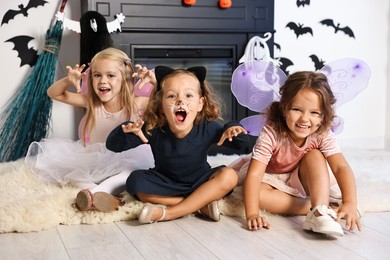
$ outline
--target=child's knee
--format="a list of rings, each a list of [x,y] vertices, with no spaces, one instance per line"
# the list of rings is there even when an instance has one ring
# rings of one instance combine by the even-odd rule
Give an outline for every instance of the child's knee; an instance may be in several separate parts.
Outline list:
[[[321,160],[321,159],[325,160],[325,158],[323,154],[320,150],[316,149],[313,149],[311,150],[305,154],[303,158],[307,160],[310,159]]]
[[[230,189],[236,187],[238,183],[238,176],[236,172],[233,168],[227,167],[226,167],[222,169],[221,173],[221,177],[223,180],[224,185]]]

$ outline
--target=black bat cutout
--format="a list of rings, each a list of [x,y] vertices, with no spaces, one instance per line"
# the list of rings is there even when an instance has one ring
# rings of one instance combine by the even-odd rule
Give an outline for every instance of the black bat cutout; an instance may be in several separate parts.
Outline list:
[[[331,19],[327,19],[320,21],[321,24],[332,27],[335,29],[335,33],[339,32],[337,31],[341,31],[343,32],[347,35],[353,38],[355,38],[354,34],[351,28],[347,26],[345,27],[340,27],[340,23],[337,24],[337,26],[335,25],[333,20]]]
[[[36,50],[32,48],[28,48],[28,43],[34,38],[29,36],[23,35],[19,36],[17,36],[9,39],[5,42],[11,42],[15,45],[13,49],[17,51],[18,52],[18,56],[21,60],[21,64],[20,67],[27,64],[31,66],[31,67],[35,65],[36,62],[39,55],[37,55],[37,51]]]
[[[310,33],[313,37],[313,32],[311,28],[309,27],[303,27],[303,24],[297,24],[293,22],[289,22],[286,26],[286,28],[289,28],[293,30],[297,37],[297,38],[301,35],[303,35],[307,33]]]
[[[19,14],[23,14],[26,18],[28,15],[28,13],[29,9],[40,6],[45,6],[43,5],[47,3],[47,1],[41,0],[30,0],[26,7],[25,8],[23,4],[18,5],[19,9],[20,10],[15,10],[11,9],[7,11],[3,17],[1,25],[5,24],[3,23],[7,23],[11,20],[14,19],[15,16]]]
[[[281,48],[280,44],[279,44],[275,42],[274,43],[274,47],[278,50],[279,50],[280,52]]]
[[[325,63],[325,61],[322,61],[324,60],[318,58],[314,53],[313,55],[311,55],[309,56],[313,62],[315,66],[315,70],[319,70],[324,67]]]
[[[287,75],[289,75],[289,72],[287,70],[288,67],[294,65],[294,64],[290,59],[283,57],[281,57],[278,59],[280,63],[279,68]]]
[[[296,1],[297,7],[303,6],[304,7],[306,5],[310,5],[310,0],[298,0]]]

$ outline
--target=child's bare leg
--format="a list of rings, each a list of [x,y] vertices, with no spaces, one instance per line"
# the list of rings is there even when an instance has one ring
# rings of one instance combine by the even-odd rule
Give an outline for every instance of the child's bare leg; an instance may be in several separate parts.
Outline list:
[[[274,188],[268,184],[262,183],[260,187],[260,208],[272,213],[284,215],[306,215],[310,208],[311,204],[308,199],[300,198],[292,196],[284,192]]]
[[[343,235],[344,233],[340,224],[334,220],[337,216],[335,212],[328,208],[329,203],[330,187],[329,172],[325,158],[319,150],[312,150],[303,157],[299,171],[299,176],[302,184],[307,194],[309,194],[311,198],[311,210],[309,211],[303,224],[304,229],[319,233],[337,235]]]
[[[184,200],[184,197],[174,196],[173,197],[167,196],[159,196],[151,194],[137,193],[137,197],[143,202],[148,202],[154,204],[159,204],[167,206],[172,206],[177,204]]]
[[[167,202],[171,202],[178,197],[160,197],[154,196],[153,201],[147,201],[150,202],[159,204],[168,205],[166,211],[165,220],[172,220],[192,213],[200,209],[212,201],[221,199],[224,196],[237,185],[238,179],[236,172],[231,168],[225,167],[216,172],[213,177],[203,184],[190,195],[178,203],[171,206],[168,204],[163,204]],[[162,215],[162,209],[158,207],[153,213],[151,219],[153,221],[160,218]],[[141,200],[153,197],[149,195],[141,194],[137,194]]]
[[[328,168],[324,157],[322,153],[318,150],[312,150],[305,155],[302,160],[300,166],[299,173],[299,177],[304,188],[307,194],[310,195],[312,207],[319,205],[329,205],[330,183]]]

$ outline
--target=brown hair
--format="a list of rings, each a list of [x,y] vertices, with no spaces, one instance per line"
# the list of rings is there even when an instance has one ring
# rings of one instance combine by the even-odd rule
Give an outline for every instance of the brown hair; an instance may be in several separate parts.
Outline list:
[[[218,103],[218,99],[212,90],[211,86],[206,81],[200,82],[199,81],[195,74],[191,72],[184,69],[175,69],[170,73],[163,77],[160,82],[161,88],[153,88],[151,95],[148,106],[144,115],[145,121],[147,124],[146,130],[149,132],[155,128],[159,128],[167,124],[167,120],[166,116],[162,113],[162,99],[164,91],[164,84],[167,79],[174,77],[178,75],[189,75],[195,78],[199,83],[199,95],[204,98],[203,108],[198,114],[195,120],[194,124],[198,124],[205,120],[214,120],[219,118],[220,110]]]
[[[120,70],[122,78],[122,83],[120,97],[120,104],[123,108],[126,115],[127,120],[129,120],[136,109],[134,99],[135,99],[134,88],[134,79],[132,76],[134,70],[130,60],[126,54],[120,50],[113,48],[107,48],[97,53],[92,59],[90,66],[90,70],[88,76],[88,90],[86,96],[87,103],[86,106],[86,118],[84,126],[82,130],[82,141],[85,146],[85,135],[88,128],[89,132],[95,125],[95,117],[96,119],[95,108],[103,104],[93,89],[92,78],[92,73],[94,68],[94,64],[100,60],[110,60],[117,61],[119,66],[118,69]]]
[[[320,99],[320,103],[322,118],[321,124],[317,132],[320,134],[331,129],[333,120],[335,116],[334,105],[336,101],[335,97],[329,85],[326,76],[323,74],[318,72],[304,71],[291,74],[287,79],[283,86],[281,87],[279,92],[281,96],[280,101],[271,104],[267,112],[268,118],[268,122],[273,125],[277,133],[285,137],[289,131],[284,117],[285,113],[291,108],[291,102],[298,92],[304,89],[309,89],[318,95]]]

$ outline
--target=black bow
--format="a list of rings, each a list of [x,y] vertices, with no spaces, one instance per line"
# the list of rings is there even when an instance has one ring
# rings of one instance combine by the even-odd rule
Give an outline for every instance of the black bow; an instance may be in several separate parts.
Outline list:
[[[161,88],[160,83],[163,78],[174,71],[172,68],[164,66],[156,66],[155,69],[155,74],[157,82],[157,89],[159,89]],[[197,78],[201,84],[204,82],[206,75],[206,68],[202,66],[194,66],[196,67],[191,67],[187,69],[187,71],[192,72]]]

